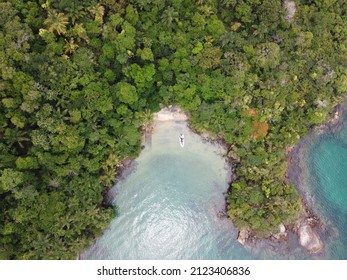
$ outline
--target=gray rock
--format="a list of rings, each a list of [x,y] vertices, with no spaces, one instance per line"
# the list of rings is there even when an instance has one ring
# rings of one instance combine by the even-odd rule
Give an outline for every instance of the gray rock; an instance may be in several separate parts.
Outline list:
[[[299,226],[298,231],[300,245],[302,246],[308,251],[313,254],[315,254],[321,252],[323,248],[323,244],[317,233],[315,232],[309,224],[305,223],[304,223]]]
[[[286,239],[288,235],[286,231],[286,229],[284,225],[285,224],[280,224],[279,227],[279,232],[277,233],[273,233],[272,236],[274,239],[281,241],[279,240],[284,240]]]
[[[248,229],[241,229],[239,232],[237,240],[243,245],[245,245],[249,237],[250,233]]]
[[[282,234],[286,232],[286,228],[285,228],[284,224],[281,224],[279,225],[280,233],[282,233]]]

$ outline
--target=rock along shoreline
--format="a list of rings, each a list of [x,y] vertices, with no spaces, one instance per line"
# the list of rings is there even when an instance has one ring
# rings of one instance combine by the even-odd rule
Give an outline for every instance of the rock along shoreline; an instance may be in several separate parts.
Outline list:
[[[329,230],[325,224],[314,210],[313,203],[310,199],[307,192],[307,187],[302,179],[304,167],[303,158],[305,158],[305,146],[313,136],[322,134],[332,130],[340,126],[344,119],[347,111],[343,105],[339,104],[334,107],[333,117],[324,124],[313,128],[308,134],[301,138],[298,144],[294,146],[287,147],[285,151],[287,162],[287,169],[285,177],[285,182],[294,184],[298,192],[302,199],[302,206],[303,210],[296,223],[285,226],[280,223],[278,233],[272,233],[269,238],[258,238],[253,230],[246,228],[239,230],[238,241],[243,245],[249,248],[253,249],[257,248],[257,244],[264,242],[270,245],[270,247],[279,247],[289,242],[289,236],[294,235],[300,245],[308,254],[316,256],[323,256],[325,252],[325,246],[323,237]]]

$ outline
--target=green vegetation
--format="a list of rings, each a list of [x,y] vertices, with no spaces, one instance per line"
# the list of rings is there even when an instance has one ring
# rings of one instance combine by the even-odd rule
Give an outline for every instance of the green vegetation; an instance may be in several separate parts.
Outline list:
[[[347,16],[343,0],[297,0],[295,19],[289,23],[281,0],[119,0],[69,0],[35,1],[13,0],[0,2],[0,213],[0,259],[72,259],[107,227],[114,213],[103,204],[103,192],[114,183],[118,164],[128,156],[136,156],[140,149],[140,132],[151,118],[150,113],[158,110],[161,105],[177,104],[191,113],[191,127],[224,139],[230,146],[229,154],[234,160],[237,179],[233,182],[228,213],[238,227],[250,227],[263,236],[278,227],[280,222],[289,223],[295,220],[300,210],[300,199],[294,187],[284,181],[286,165],[284,149],[292,145],[314,125],[324,123],[334,104],[340,102],[347,89]]]

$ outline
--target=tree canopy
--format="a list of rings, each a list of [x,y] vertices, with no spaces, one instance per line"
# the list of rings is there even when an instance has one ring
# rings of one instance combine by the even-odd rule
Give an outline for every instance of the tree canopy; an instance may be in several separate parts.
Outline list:
[[[254,229],[260,236],[266,236],[282,222],[287,224],[293,222],[301,211],[300,198],[294,186],[285,180],[286,163],[285,148],[296,143],[313,126],[325,122],[334,105],[341,101],[347,90],[347,17],[344,0],[326,1],[295,1],[296,9],[293,20],[288,19],[286,8],[281,0],[176,0],[116,1],[106,0],[8,1],[0,0],[0,203],[0,259],[74,259],[77,253],[89,246],[95,237],[103,232],[114,215],[114,211],[107,206],[102,196],[115,181],[120,162],[130,156],[136,156],[140,150],[140,131],[148,118],[143,117],[163,106],[175,103],[190,112],[192,128],[222,139],[229,145],[228,156],[233,159],[235,178],[231,185],[228,214],[237,227]]]

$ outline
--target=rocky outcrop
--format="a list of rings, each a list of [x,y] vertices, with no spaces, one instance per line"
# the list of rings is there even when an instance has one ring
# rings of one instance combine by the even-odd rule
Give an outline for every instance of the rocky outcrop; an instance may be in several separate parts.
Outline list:
[[[229,218],[228,214],[224,211],[220,211],[217,213],[217,217],[220,219],[229,219]]]
[[[239,232],[237,240],[243,245],[245,245],[248,240],[250,236],[250,231],[247,229],[241,229]]]
[[[320,238],[316,232],[311,226],[308,221],[303,221],[298,225],[297,232],[299,239],[300,245],[306,249],[306,250],[312,254],[316,254],[321,252],[323,249],[323,244]]]
[[[285,224],[281,224],[279,225],[280,233],[281,234],[285,234],[286,233],[286,229],[284,225]]]
[[[285,226],[283,225],[285,224],[280,224],[279,227],[279,232],[277,233],[273,233],[271,236],[273,241],[283,241],[287,240],[288,234]]]

